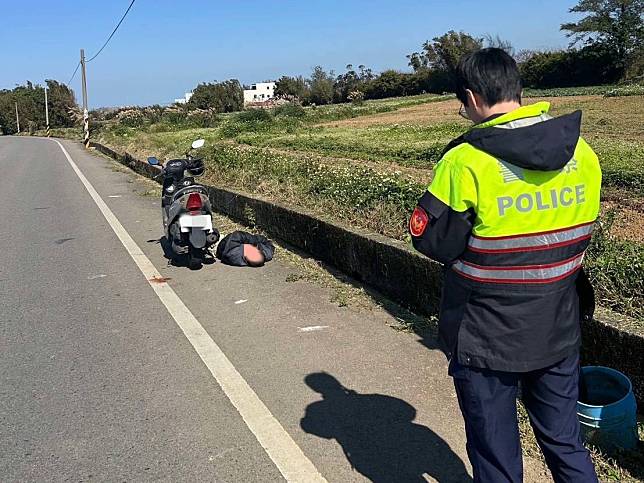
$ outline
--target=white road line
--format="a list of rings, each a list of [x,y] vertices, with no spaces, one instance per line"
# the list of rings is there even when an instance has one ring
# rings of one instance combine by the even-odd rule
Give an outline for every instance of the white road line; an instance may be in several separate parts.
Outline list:
[[[97,274],[99,275],[88,276],[88,280],[93,280],[107,277],[107,275],[105,274]]]
[[[298,327],[299,331],[302,332],[310,332],[323,330],[329,327],[330,326],[310,326],[306,327]]]
[[[55,139],[73,169],[114,231],[161,301],[210,371],[215,379],[261,445],[287,481],[298,482],[327,482],[315,467],[235,368],[226,356],[175,292],[163,279],[161,275],[120,223],[116,217],[80,170],[62,144]]]

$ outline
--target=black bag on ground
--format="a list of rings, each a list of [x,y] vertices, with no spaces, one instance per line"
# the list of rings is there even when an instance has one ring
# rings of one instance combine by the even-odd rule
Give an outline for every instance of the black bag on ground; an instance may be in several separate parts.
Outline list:
[[[264,263],[272,260],[275,248],[271,241],[264,236],[260,235],[256,235],[241,231],[236,231],[231,233],[222,239],[217,246],[216,255],[223,263],[234,266],[250,266],[244,254],[244,245],[251,245],[257,248],[262,254],[264,259]]]

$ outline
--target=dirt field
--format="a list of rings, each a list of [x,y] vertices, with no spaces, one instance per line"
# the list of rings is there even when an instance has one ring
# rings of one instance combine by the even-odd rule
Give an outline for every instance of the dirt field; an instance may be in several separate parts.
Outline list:
[[[615,138],[638,141],[644,140],[644,96],[605,98],[601,96],[572,96],[564,97],[528,98],[524,100],[524,105],[540,101],[549,101],[552,107],[551,111],[554,115],[558,115],[580,109],[583,113],[584,134],[609,138]],[[441,102],[424,104],[407,108],[403,108],[395,111],[320,124],[324,126],[365,128],[364,127],[401,124],[429,125],[447,122],[462,122],[464,129],[468,127],[468,122],[457,115],[461,102],[455,99]]]
[[[627,240],[640,243],[644,240],[644,203],[641,199],[633,202],[631,206],[624,207],[622,203],[617,201],[606,201],[602,203],[602,212],[605,214],[612,210],[616,211],[616,216],[613,224],[611,228],[611,234],[617,238],[623,240]]]
[[[359,127],[380,126],[398,124],[412,124],[429,125],[444,122],[462,121],[464,128],[468,125],[467,121],[458,116],[458,110],[460,106],[460,101],[453,99],[447,101],[425,104],[374,115],[365,116],[338,121],[334,121],[320,124],[321,126],[344,127]]]

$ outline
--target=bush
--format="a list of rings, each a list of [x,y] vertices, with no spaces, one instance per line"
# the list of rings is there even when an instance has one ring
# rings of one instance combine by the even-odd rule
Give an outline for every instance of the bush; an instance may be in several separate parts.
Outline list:
[[[615,83],[623,73],[613,65],[613,54],[607,50],[594,47],[586,47],[578,50],[574,49],[564,51],[540,52],[534,53],[519,65],[524,86],[540,88],[586,86]]]
[[[192,127],[203,128],[216,127],[220,122],[220,118],[216,110],[212,109],[196,109],[187,113],[186,118],[188,125]]]
[[[423,69],[413,73],[403,73],[392,70],[385,71],[379,76],[364,84],[363,88],[366,99],[379,99],[402,96],[407,96],[430,93],[442,94],[453,90],[451,77],[448,71]]]
[[[231,117],[222,124],[220,128],[221,135],[226,138],[234,138],[238,135],[245,132],[261,132],[269,130],[273,124],[273,117],[269,111],[264,109],[250,109],[238,113]]]
[[[421,70],[412,74],[408,82],[408,91],[410,94],[433,93],[440,94],[448,92],[453,92],[453,82],[448,72],[439,70]]]
[[[398,72],[394,70],[386,70],[373,80],[365,84],[364,90],[366,99],[379,99],[391,97],[403,96],[411,93],[408,88],[411,80],[412,74]]]
[[[180,127],[185,125],[186,117],[186,113],[185,109],[180,108],[176,107],[170,107],[164,111],[162,117],[162,121],[172,126]]]
[[[233,121],[224,122],[220,128],[220,134],[225,138],[233,138],[239,134],[245,132],[249,130],[247,124]]]
[[[273,109],[273,115],[277,117],[298,118],[302,118],[306,116],[306,110],[300,105],[296,103],[287,103],[282,105],[278,106]]]
[[[237,79],[232,79],[219,83],[204,83],[200,84],[195,88],[188,104],[189,108],[204,109],[214,109],[217,113],[240,111],[243,107],[243,88]]]
[[[117,114],[116,119],[120,125],[127,127],[140,127],[144,126],[147,122],[144,112],[140,109],[133,108],[121,111]]]
[[[363,92],[358,90],[357,90],[349,93],[347,97],[347,101],[348,99],[352,104],[357,105],[362,105],[364,102],[365,96]]]
[[[265,122],[270,122],[272,119],[271,113],[268,110],[259,108],[261,109],[250,109],[240,112],[234,116],[235,121],[242,122],[250,123]]]

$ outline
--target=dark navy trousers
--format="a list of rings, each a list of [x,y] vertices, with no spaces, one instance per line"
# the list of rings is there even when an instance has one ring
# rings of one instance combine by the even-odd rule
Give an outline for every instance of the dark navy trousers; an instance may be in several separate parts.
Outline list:
[[[473,470],[475,482],[488,483],[523,482],[522,457],[517,416],[516,399],[521,385],[521,398],[527,410],[532,427],[555,482],[593,483],[598,481],[590,456],[581,441],[579,424],[576,413],[579,388],[579,355],[575,354],[552,366],[539,370],[526,373],[504,372],[463,366],[454,359],[450,361],[449,373],[453,378],[460,407],[464,417],[467,440],[467,451]]]

